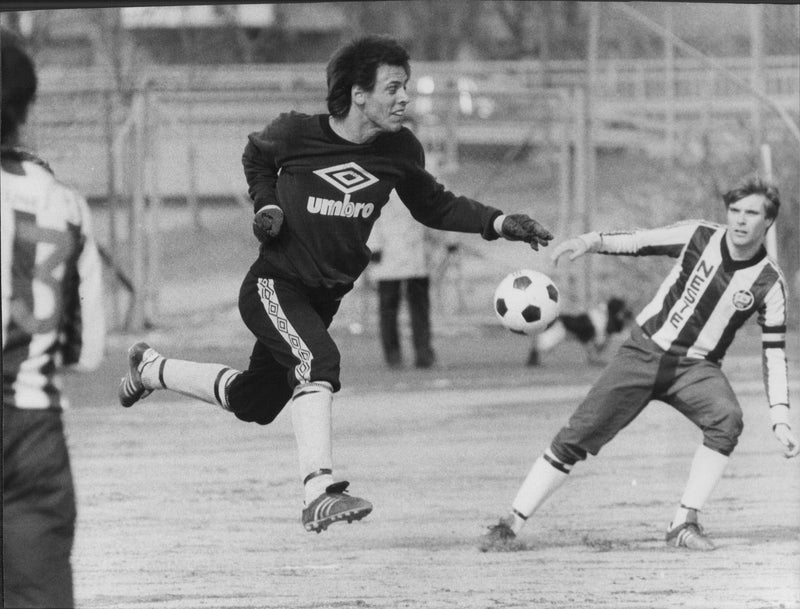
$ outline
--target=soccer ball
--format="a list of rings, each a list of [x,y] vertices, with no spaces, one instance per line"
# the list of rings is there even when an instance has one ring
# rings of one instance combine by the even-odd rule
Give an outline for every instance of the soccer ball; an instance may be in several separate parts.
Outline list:
[[[515,333],[530,335],[544,330],[555,321],[559,311],[559,292],[553,281],[545,274],[534,270],[522,269],[509,274],[499,284],[494,295],[494,310],[503,326]]]

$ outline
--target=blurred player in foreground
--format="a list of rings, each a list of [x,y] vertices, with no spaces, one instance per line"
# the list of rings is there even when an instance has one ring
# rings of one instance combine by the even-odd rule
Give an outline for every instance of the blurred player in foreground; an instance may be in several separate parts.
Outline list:
[[[67,406],[58,372],[60,366],[75,365],[78,369],[94,369],[102,358],[105,333],[102,298],[102,266],[90,230],[89,207],[80,195],[58,182],[45,162],[19,146],[20,132],[36,93],[37,81],[34,65],[12,32],[2,30],[2,133],[0,194],[2,251],[3,473],[3,594],[5,607],[72,607],[74,603],[71,561],[77,507],[61,412]]]
[[[512,549],[519,545],[515,538],[528,519],[565,480],[575,464],[598,451],[637,416],[651,400],[660,400],[673,406],[703,430],[703,441],[694,456],[684,493],[666,535],[667,544],[705,552],[715,547],[698,522],[698,515],[722,475],[743,428],[741,406],[719,366],[738,329],[755,313],[762,330],[763,373],[773,432],[789,459],[800,453],[800,445],[789,424],[789,401],[785,344],[786,320],[786,287],[782,273],[765,250],[765,235],[777,216],[780,203],[777,190],[755,178],[722,195],[727,211],[727,226],[701,221],[689,221],[658,229],[585,234],[560,244],[551,255],[554,261],[566,253],[571,261],[587,252],[622,255],[667,255],[678,259],[651,302],[638,315],[631,334],[580,405],[527,475],[512,503],[510,512],[481,539],[481,550]]]
[[[129,351],[129,370],[119,388],[120,403],[127,408],[156,389],[170,389],[222,407],[244,421],[267,425],[290,403],[305,498],[301,519],[306,530],[320,532],[336,521],[361,519],[372,510],[371,502],[345,494],[348,482],[334,482],[331,429],[333,394],[340,389],[340,353],[328,330],[343,296],[348,293],[369,262],[370,252],[365,243],[393,188],[417,221],[436,229],[480,234],[486,240],[501,238],[528,243],[535,250],[553,238],[549,231],[525,214],[504,215],[501,211],[448,191],[425,170],[423,146],[403,123],[409,100],[407,89],[410,72],[408,53],[393,40],[368,36],[343,46],[327,64],[328,114],[308,115],[293,112],[281,115],[259,133],[251,133],[243,155],[244,169],[255,211],[253,230],[260,243],[260,254],[243,280],[238,301],[241,316],[256,338],[248,370],[240,371],[221,365],[167,359],[146,344],[137,342]]]

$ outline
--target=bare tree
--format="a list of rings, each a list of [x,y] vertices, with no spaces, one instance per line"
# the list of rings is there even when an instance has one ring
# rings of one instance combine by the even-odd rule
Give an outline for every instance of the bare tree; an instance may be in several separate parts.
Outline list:
[[[479,19],[485,8],[486,2],[465,2],[453,3],[436,0],[414,0],[407,2],[396,1],[378,2],[354,2],[345,4],[344,9],[353,25],[349,34],[388,34],[403,40],[414,57],[423,60],[454,60],[464,43],[480,44],[482,37]]]

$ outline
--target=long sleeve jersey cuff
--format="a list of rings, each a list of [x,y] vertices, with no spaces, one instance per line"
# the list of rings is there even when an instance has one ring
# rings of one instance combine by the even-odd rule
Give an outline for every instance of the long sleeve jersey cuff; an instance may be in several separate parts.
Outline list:
[[[602,235],[598,232],[594,231],[592,232],[583,234],[578,236],[587,246],[587,251],[591,252],[595,252],[599,250],[602,244]]]
[[[789,420],[789,408],[788,404],[775,404],[770,407],[770,417],[773,429],[779,424],[783,424],[791,427]]]
[[[502,213],[496,217],[493,222],[493,228],[498,237],[503,237],[502,228],[503,222],[506,216],[506,215]]]
[[[256,214],[264,210],[272,208],[280,209],[281,208],[277,205],[273,204],[266,204],[256,210]]]

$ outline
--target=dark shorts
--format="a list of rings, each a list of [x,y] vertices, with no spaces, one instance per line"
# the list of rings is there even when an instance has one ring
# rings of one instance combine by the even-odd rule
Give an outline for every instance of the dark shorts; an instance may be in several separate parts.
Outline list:
[[[668,354],[652,342],[637,325],[623,345],[564,427],[556,435],[550,447],[558,459],[570,464],[586,458],[587,453],[594,455],[620,431],[633,421],[651,400],[659,400],[671,405],[699,427],[704,435],[704,444],[709,448],[727,456],[735,447],[743,428],[741,407],[727,379],[718,366],[712,362]]]
[[[29,410],[3,406],[3,581],[4,607],[73,607],[73,585],[70,559],[75,531],[76,507],[73,481],[60,410]]]
[[[267,424],[274,420],[288,401],[296,385],[311,382],[328,382],[336,392],[340,389],[340,353],[328,330],[343,296],[350,288],[335,289],[311,288],[295,281],[273,278],[260,278],[248,272],[240,288],[239,309],[243,321],[257,339],[252,351],[249,367],[232,381],[228,389],[229,408],[243,421]]]

